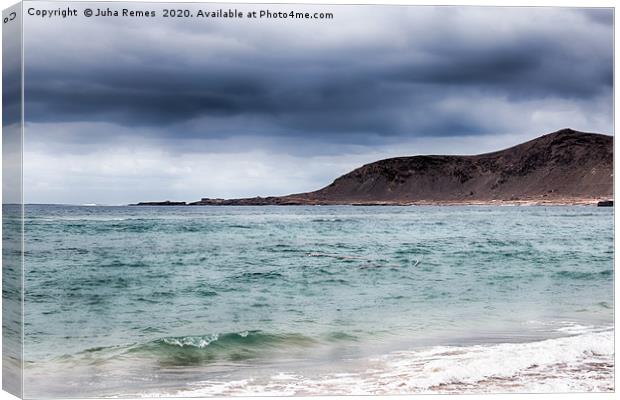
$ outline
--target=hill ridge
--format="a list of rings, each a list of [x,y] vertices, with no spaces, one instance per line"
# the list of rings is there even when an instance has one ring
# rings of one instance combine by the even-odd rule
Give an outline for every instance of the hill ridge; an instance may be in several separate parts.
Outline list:
[[[315,205],[343,204],[366,205],[417,204],[460,204],[510,202],[568,204],[594,203],[613,197],[613,137],[596,133],[587,133],[565,128],[502,150],[475,155],[424,155],[393,157],[365,164],[337,178],[330,184],[320,189],[310,192],[279,196],[236,199],[216,199],[204,198],[189,205]]]

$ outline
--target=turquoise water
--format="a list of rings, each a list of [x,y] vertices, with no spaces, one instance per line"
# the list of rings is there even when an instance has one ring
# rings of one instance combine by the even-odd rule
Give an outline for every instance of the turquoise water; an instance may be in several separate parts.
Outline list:
[[[590,207],[443,207],[423,206],[401,207],[296,206],[264,207],[110,207],[26,206],[25,334],[26,396],[106,396],[152,394],[307,394],[354,393],[346,378],[329,387],[316,385],[330,374],[360,375],[373,361],[405,351],[448,347],[489,349],[507,344],[528,344],[580,334],[600,334],[613,324],[613,209]],[[274,391],[275,381],[314,382],[295,392]],[[364,376],[365,382],[376,382],[377,376]]]

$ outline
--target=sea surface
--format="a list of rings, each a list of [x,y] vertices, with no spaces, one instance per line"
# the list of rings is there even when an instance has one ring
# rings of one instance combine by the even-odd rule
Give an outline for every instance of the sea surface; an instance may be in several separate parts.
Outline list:
[[[25,209],[25,396],[31,397],[290,395],[590,391],[613,391],[614,357],[613,326],[613,209],[581,206],[441,206],[375,207],[333,206],[194,207],[107,207],[30,205]]]

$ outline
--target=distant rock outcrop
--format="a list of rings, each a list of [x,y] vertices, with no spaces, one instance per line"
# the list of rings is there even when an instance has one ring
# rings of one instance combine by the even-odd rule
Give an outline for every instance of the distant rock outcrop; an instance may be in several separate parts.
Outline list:
[[[186,202],[166,201],[160,201],[158,202],[140,202],[136,204],[129,204],[132,206],[184,206],[188,204]]]
[[[326,187],[313,192],[276,197],[260,197],[240,199],[203,199],[189,205],[272,205],[341,204],[369,205],[504,202],[583,203],[596,203],[600,200],[613,198],[613,137],[605,135],[579,132],[569,129],[564,129],[501,151],[473,156],[431,155],[392,158],[370,163],[340,177]]]

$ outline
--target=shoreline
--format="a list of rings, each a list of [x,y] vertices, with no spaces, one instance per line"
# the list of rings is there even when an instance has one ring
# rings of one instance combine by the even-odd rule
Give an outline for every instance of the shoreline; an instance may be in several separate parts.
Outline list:
[[[135,376],[129,379],[129,386],[123,388],[113,385],[104,389],[102,397],[113,398],[138,397],[207,397],[373,395],[460,394],[493,393],[602,392],[609,392],[615,389],[614,374],[615,364],[614,327],[609,325],[587,326],[577,324],[555,329],[552,336],[523,340],[489,341],[458,344],[436,344],[408,347],[363,355],[338,362],[337,366],[328,362],[316,363],[316,360],[299,360],[292,364],[287,362],[266,366],[260,359],[237,372],[224,369],[214,375],[209,373],[209,366],[204,370],[188,368],[188,373],[151,388],[140,387],[140,380]],[[154,364],[140,364],[146,361],[154,363],[157,359],[127,358],[128,365],[117,359],[109,359],[99,366],[104,370],[117,371],[125,366],[151,369]],[[209,344],[169,342],[169,345],[183,348],[187,352],[201,352],[209,348]],[[27,371],[33,377],[45,376],[54,365],[32,367]],[[70,373],[77,382],[81,379],[75,372],[79,372],[81,367],[76,364],[63,366],[62,370]],[[59,392],[60,396],[90,397],[92,393],[88,391]],[[42,392],[61,388],[52,385],[35,388],[31,396],[36,397]],[[220,369],[216,363],[211,371]],[[181,385],[186,389],[173,389]]]
[[[472,394],[481,393],[546,393],[559,391],[566,392],[614,392],[614,363],[613,327],[581,332],[553,338],[520,342],[508,342],[465,345],[439,345],[392,352],[357,360],[357,367],[336,372],[312,373],[308,374],[297,371],[278,371],[266,376],[227,380],[208,380],[197,382],[194,388],[174,393],[162,393],[176,397],[296,396],[358,395]],[[153,394],[142,393],[147,397]]]
[[[451,205],[587,205],[610,201],[613,197],[613,138],[609,136],[580,132],[570,129],[562,129],[512,147],[489,153],[474,155],[421,155],[387,158],[363,165],[335,179],[332,183],[317,190],[287,194],[279,196],[232,198],[203,198],[194,202],[176,201],[159,201],[141,202],[131,205],[174,206],[201,205],[345,205],[368,206]]]
[[[331,201],[297,200],[290,199],[286,201],[280,201],[281,198],[262,198],[223,200],[219,199],[204,199],[198,202],[186,202],[168,201],[142,202],[126,205],[139,207],[150,206],[166,207],[173,206],[362,206],[366,207],[373,206],[377,207],[386,206],[501,206],[586,206],[613,207],[613,200],[611,196],[598,198],[573,198],[506,200],[495,199],[489,200],[428,200],[406,201],[368,201],[364,202],[356,201]]]

